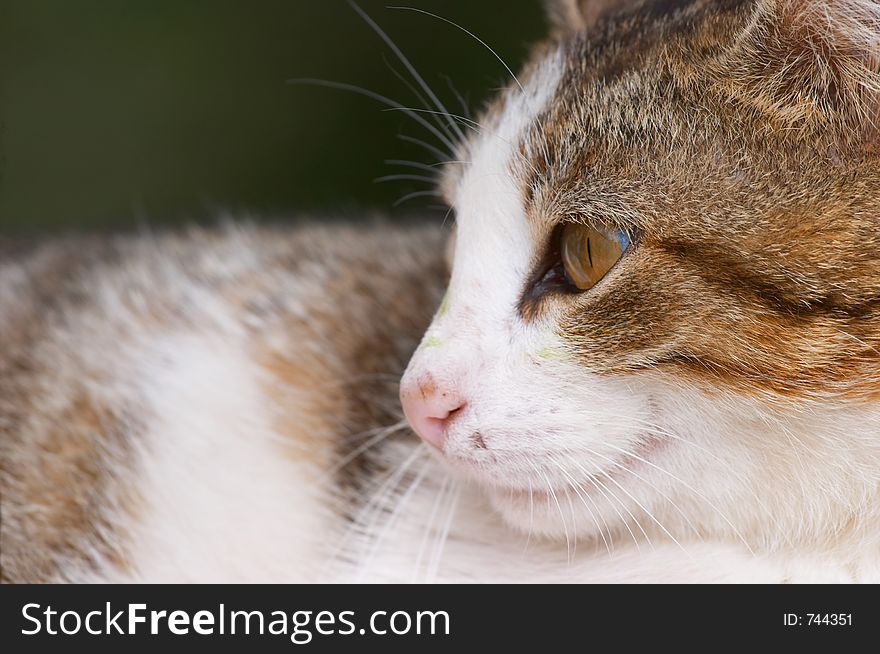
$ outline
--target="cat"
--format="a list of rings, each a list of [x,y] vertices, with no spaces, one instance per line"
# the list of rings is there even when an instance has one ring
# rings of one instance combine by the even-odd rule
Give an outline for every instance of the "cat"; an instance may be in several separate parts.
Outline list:
[[[1,571],[5,581],[428,581],[733,582],[880,581],[880,4],[874,0],[547,0],[552,33],[476,122],[461,121],[438,108],[459,145],[438,186],[455,215],[455,235],[446,248],[440,226],[260,228],[240,224],[188,233],[8,246],[0,270]]]

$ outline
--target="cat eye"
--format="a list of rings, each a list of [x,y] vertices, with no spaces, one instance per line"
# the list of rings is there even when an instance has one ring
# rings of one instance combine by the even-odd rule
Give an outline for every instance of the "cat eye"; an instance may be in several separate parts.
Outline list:
[[[632,244],[628,232],[617,229],[570,222],[557,225],[550,239],[546,253],[535,270],[534,275],[527,284],[519,305],[520,314],[527,318],[537,315],[543,299],[551,294],[573,294],[585,292],[593,287],[609,272]]]
[[[559,245],[559,252],[566,279],[571,285],[581,291],[589,290],[599,282],[621,257],[629,245],[629,238],[624,231],[600,228],[576,223],[566,223],[562,229]]]

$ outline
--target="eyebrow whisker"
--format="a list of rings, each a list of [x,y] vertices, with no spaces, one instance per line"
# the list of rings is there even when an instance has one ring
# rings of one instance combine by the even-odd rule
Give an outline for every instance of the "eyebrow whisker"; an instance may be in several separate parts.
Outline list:
[[[403,112],[439,139],[441,143],[449,149],[449,153],[442,153],[443,158],[456,150],[456,146],[446,134],[424,118],[417,112],[383,95],[353,84],[313,78],[291,78],[286,83],[293,85],[309,85],[347,91],[372,99],[393,109]]]
[[[448,113],[446,108],[430,87],[397,45],[377,23],[362,9],[352,0],[349,0],[349,4],[352,8],[374,31],[386,44],[411,75],[416,82],[423,90],[439,110]],[[460,139],[464,140],[464,134],[453,120],[449,119],[448,122],[453,131]]]

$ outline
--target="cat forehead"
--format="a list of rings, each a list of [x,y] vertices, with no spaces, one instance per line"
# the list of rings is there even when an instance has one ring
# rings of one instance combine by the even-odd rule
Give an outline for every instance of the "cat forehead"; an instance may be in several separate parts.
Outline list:
[[[628,19],[611,22],[603,29],[581,32],[546,42],[534,48],[527,67],[485,111],[473,136],[463,145],[458,158],[466,162],[464,167],[450,169],[442,188],[453,205],[486,195],[472,190],[485,187],[488,179],[507,175],[528,218],[534,223],[551,223],[561,216],[574,214],[589,220],[590,207],[572,191],[593,179],[610,179],[615,176],[605,174],[616,155],[625,156],[632,166],[631,145],[649,151],[654,143],[665,144],[678,116],[664,95],[669,90],[669,80],[663,76],[656,54],[663,47],[667,34],[687,34],[691,10],[671,14],[637,13]],[[611,213],[624,220],[626,215],[599,205],[596,210],[606,217]]]
[[[561,44],[547,44],[528,68],[517,76],[506,90],[499,94],[493,103],[473,126],[471,137],[460,145],[456,158],[461,165],[447,166],[441,182],[441,189],[449,204],[456,209],[458,216],[490,214],[513,221],[524,213],[524,185],[529,177],[524,173],[532,168],[528,144],[529,135],[536,125],[543,124],[546,116],[558,96],[559,87],[567,69]]]
[[[866,202],[864,189],[844,189],[855,170],[874,181],[879,138],[872,115],[880,115],[880,72],[877,67],[876,2],[859,0],[830,4],[818,0],[759,2],[752,0],[690,0],[679,2],[645,2],[590,29],[559,36],[535,49],[525,69],[484,113],[474,136],[462,146],[458,159],[466,162],[444,179],[443,191],[458,212],[508,214],[543,228],[565,219],[610,223],[623,227],[693,237],[698,230],[732,238],[773,225],[782,214],[827,215],[827,198],[854,194]],[[779,211],[779,196],[800,201],[800,206]]]

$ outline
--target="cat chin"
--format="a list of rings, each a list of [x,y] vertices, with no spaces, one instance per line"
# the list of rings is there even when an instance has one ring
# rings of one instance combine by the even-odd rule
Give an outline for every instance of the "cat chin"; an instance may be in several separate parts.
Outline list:
[[[562,476],[555,475],[548,469],[541,476],[541,481],[521,479],[508,483],[487,479],[485,473],[470,473],[482,487],[492,506],[507,524],[517,530],[529,535],[568,540],[573,537],[602,540],[609,534],[624,531],[631,534],[625,518],[644,511],[644,506],[653,506],[658,497],[666,498],[649,479],[655,465],[652,461],[671,444],[667,439],[653,436],[632,443],[626,453],[608,461],[608,467],[597,466],[595,456],[589,467],[595,466],[596,473],[585,477],[573,469]]]
[[[557,507],[549,493],[533,492],[494,487],[486,490],[486,494],[492,507],[507,525],[518,531],[529,535],[556,538],[564,536],[567,526],[562,524]],[[563,492],[556,497],[564,507],[568,505],[567,493]]]
[[[566,541],[574,537],[600,540],[602,535],[596,525],[600,524],[605,529],[617,527],[608,517],[608,523],[597,523],[596,509],[591,509],[592,513],[585,511],[583,502],[596,500],[588,500],[568,489],[554,489],[553,493],[536,489],[524,490],[494,487],[485,491],[491,505],[505,523],[510,527],[530,537],[539,537]],[[601,497],[596,504],[601,507]]]

